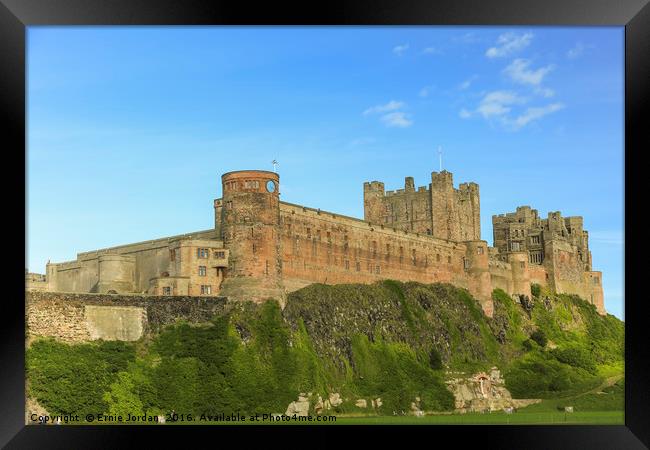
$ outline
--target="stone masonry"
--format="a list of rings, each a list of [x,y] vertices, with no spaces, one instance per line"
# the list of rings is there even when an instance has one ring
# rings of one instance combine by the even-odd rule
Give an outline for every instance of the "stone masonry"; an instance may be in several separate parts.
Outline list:
[[[226,296],[230,298],[257,301],[273,298],[283,301],[286,293],[313,283],[371,283],[381,279],[424,282],[448,282],[468,290],[478,299],[487,315],[492,315],[491,291],[498,287],[513,295],[531,295],[530,284],[535,282],[559,292],[576,293],[592,303],[604,314],[601,273],[592,271],[587,232],[583,230],[582,217],[562,218],[559,212],[550,213],[547,219],[539,219],[537,211],[526,207],[517,208],[517,212],[494,217],[494,248],[480,238],[480,190],[476,183],[461,183],[458,189],[453,186],[452,174],[446,171],[432,173],[429,185],[417,188],[412,177],[406,177],[404,189],[384,192],[384,183],[377,181],[363,183],[364,220],[281,201],[279,176],[275,172],[248,170],[225,173],[222,177],[222,197],[214,201],[215,223],[213,229],[133,244],[80,253],[75,261],[48,264],[46,277],[42,279],[30,274],[27,290],[37,290],[34,280],[38,278],[38,289],[60,292],[119,294],[136,293],[160,296]]]

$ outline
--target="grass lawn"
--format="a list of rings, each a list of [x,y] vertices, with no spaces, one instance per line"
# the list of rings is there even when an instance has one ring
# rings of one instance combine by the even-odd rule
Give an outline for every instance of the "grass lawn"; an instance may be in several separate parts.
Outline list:
[[[624,424],[624,411],[586,411],[570,413],[555,411],[529,412],[520,411],[512,414],[506,414],[502,412],[496,412],[488,414],[477,414],[473,413],[444,415],[432,415],[421,417],[406,416],[390,417],[338,417],[334,424],[342,425],[369,424],[402,424],[441,425],[508,424],[538,424],[542,425],[553,424],[609,424],[620,425]]]

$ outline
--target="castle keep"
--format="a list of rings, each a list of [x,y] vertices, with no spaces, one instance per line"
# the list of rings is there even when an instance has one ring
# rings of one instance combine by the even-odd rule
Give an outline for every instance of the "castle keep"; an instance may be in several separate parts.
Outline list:
[[[531,282],[547,286],[558,292],[578,294],[604,313],[601,273],[592,271],[587,232],[582,227],[582,217],[562,218],[559,212],[550,213],[547,219],[540,219],[536,211],[527,206],[517,208],[516,212],[493,217],[494,248],[480,238],[480,207],[479,188],[476,183],[464,183],[454,189],[452,174],[446,171],[432,173],[430,185],[416,188],[412,177],[406,177],[404,189],[385,191],[383,183],[376,181],[364,183],[364,220],[281,201],[279,175],[274,172],[251,170],[222,174],[222,198],[214,200],[215,223],[212,229],[138,243],[79,253],[75,261],[48,264],[45,280],[39,279],[39,289],[64,292],[131,293],[171,296],[227,296],[231,298],[259,301],[272,297],[282,300],[286,293],[313,283],[369,283],[382,279],[424,282],[447,282],[468,289],[480,302],[486,315],[492,316],[491,291],[500,288],[513,295],[531,295]]]

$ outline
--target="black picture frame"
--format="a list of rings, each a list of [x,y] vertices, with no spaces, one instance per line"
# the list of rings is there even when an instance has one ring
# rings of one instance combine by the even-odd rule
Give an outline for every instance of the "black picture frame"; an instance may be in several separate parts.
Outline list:
[[[0,444],[12,448],[83,448],[112,447],[129,448],[154,439],[170,445],[172,435],[179,437],[186,447],[203,441],[226,445],[220,434],[234,429],[226,427],[67,426],[63,427],[29,426],[24,425],[25,389],[24,346],[24,276],[20,245],[21,225],[25,225],[25,196],[15,194],[26,187],[25,153],[26,149],[26,27],[41,25],[427,25],[510,25],[625,26],[625,251],[625,309],[626,341],[625,426],[420,426],[360,427],[370,438],[385,439],[389,434],[409,445],[417,435],[426,446],[444,447],[469,443],[486,448],[590,448],[642,448],[650,446],[648,407],[650,392],[646,367],[649,356],[647,315],[643,311],[648,291],[643,275],[635,273],[635,268],[643,267],[643,234],[638,230],[644,221],[634,216],[644,209],[644,166],[641,159],[650,147],[647,130],[650,83],[650,7],[647,0],[612,1],[608,0],[515,0],[483,1],[463,0],[425,1],[334,1],[285,5],[269,2],[252,5],[242,2],[146,0],[0,0],[0,108],[5,168],[3,172],[5,225],[16,229],[4,233],[6,244],[16,245],[15,251],[6,251],[4,260],[9,262],[10,283],[6,283],[2,300],[0,422]],[[255,427],[237,427],[237,447],[246,446],[261,433],[273,435],[286,442],[325,443],[331,438],[331,446],[343,443],[332,435],[347,427],[276,426]]]

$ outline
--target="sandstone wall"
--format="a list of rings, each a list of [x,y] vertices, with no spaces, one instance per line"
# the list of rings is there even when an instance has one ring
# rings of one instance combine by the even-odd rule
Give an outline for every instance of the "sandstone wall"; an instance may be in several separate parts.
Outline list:
[[[154,297],[135,295],[113,295],[46,292],[26,292],[26,331],[29,336],[46,336],[69,342],[87,341],[96,339],[113,340],[136,340],[150,332],[159,331],[162,326],[173,323],[180,319],[190,322],[204,322],[223,311],[226,301],[224,297],[189,297],[185,296],[163,297]]]
[[[283,284],[288,291],[295,290],[314,282],[330,284],[349,283],[370,283],[383,279],[391,279],[417,281],[425,283],[448,282],[467,289],[483,303],[487,314],[491,314],[490,302],[491,287],[487,261],[487,243],[480,241],[473,242],[469,250],[474,264],[465,265],[465,260],[468,256],[468,246],[464,243],[454,243],[415,233],[406,232],[348,217],[288,203],[280,202],[280,212]],[[477,247],[482,247],[480,255]]]

